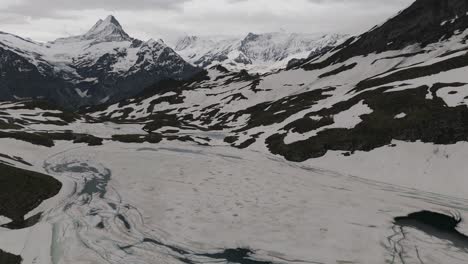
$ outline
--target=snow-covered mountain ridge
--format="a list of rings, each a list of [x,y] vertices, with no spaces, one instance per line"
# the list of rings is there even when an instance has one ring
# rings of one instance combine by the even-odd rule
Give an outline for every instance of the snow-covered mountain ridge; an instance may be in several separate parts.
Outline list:
[[[303,34],[280,32],[258,34],[250,33],[246,36],[242,38],[230,37],[211,37],[187,36],[177,41],[174,48],[184,59],[199,67],[208,68],[219,64],[228,69],[234,71],[247,70],[250,72],[256,72],[263,73],[285,68],[290,60],[307,58],[312,53],[323,49],[327,47],[332,47],[338,44],[346,38],[346,35],[334,34]]]
[[[0,70],[0,99],[29,98],[43,98],[51,100],[62,105],[80,105],[93,104],[119,100],[138,93],[147,86],[159,80],[168,78],[181,79],[187,78],[199,70],[187,63],[161,40],[156,41],[152,39],[144,42],[130,37],[123,29],[120,24],[112,15],[104,20],[100,20],[84,35],[58,39],[47,43],[40,43],[24,39],[8,33],[0,33],[0,55],[4,63]]]

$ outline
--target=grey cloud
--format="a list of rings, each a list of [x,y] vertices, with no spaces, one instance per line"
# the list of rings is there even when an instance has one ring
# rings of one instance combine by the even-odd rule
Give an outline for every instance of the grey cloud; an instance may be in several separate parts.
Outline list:
[[[151,9],[175,9],[185,2],[191,1],[189,0],[82,0],[78,1],[60,0],[23,0],[23,1],[1,8],[0,6],[0,12],[27,16],[33,18],[65,18],[60,12],[67,11],[75,11],[100,9],[110,11],[117,11],[121,10],[130,11],[146,10]]]
[[[358,34],[385,20],[413,2],[414,0],[260,0],[83,0],[79,1],[63,0],[1,0],[13,3],[0,6],[0,21],[3,26],[0,30],[24,36],[31,36],[43,41],[66,35],[75,35],[85,33],[98,19],[113,13],[131,36],[144,39],[153,38],[175,39],[180,35],[243,35],[249,32],[259,33],[277,31],[281,29],[292,32],[314,33],[321,32],[332,32],[352,34]]]

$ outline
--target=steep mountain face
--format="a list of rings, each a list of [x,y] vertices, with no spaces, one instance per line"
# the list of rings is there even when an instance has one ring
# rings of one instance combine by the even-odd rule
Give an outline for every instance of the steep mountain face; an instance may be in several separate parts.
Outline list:
[[[99,41],[103,42],[122,41],[128,41],[132,40],[128,34],[123,30],[119,22],[112,16],[108,16],[105,21],[100,19],[86,34],[81,37],[83,39]]]
[[[187,82],[164,83],[154,86],[152,94],[148,92],[144,96],[92,112],[93,117],[113,120],[147,122],[145,130],[157,133],[176,129],[187,132],[187,130],[218,131],[224,135],[224,141],[236,147],[251,147],[272,152],[293,161],[302,161],[327,155],[350,155],[358,151],[369,151],[391,145],[396,141],[419,141],[438,144],[452,144],[468,140],[468,79],[465,74],[468,69],[468,7],[465,2],[456,0],[444,1],[419,0],[407,9],[385,23],[360,36],[352,38],[328,52],[320,52],[309,58],[298,62],[288,70],[266,75],[250,75],[246,72],[234,73],[222,67],[210,68],[206,76]]]
[[[76,106],[115,101],[137,94],[147,86],[162,79],[170,78],[182,80],[200,71],[186,62],[162,41],[149,40],[145,42],[132,38],[124,31],[119,23],[112,15],[103,20],[99,20],[85,35],[59,39],[48,43],[40,43],[28,40],[6,33],[0,33],[0,57],[3,62],[0,67],[0,99],[9,100],[20,98],[44,98],[66,106]]]
[[[285,68],[289,61],[293,59],[307,58],[310,54],[326,47],[333,46],[340,42],[346,36],[335,34],[323,35],[301,34],[277,32],[277,33],[256,34],[250,33],[244,38],[225,38],[219,37],[211,38],[207,37],[189,36],[180,39],[176,44],[174,49],[185,59],[197,66],[207,68],[220,64],[230,70],[236,71],[245,70],[262,73]]]

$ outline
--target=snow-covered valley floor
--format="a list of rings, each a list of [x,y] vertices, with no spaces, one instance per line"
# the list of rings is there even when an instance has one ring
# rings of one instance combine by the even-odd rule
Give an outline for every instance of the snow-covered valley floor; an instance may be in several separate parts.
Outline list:
[[[0,229],[0,249],[21,256],[24,263],[46,264],[51,263],[243,263],[251,264],[282,263],[464,263],[468,256],[468,242],[462,237],[438,236],[416,228],[395,225],[393,218],[424,210],[458,214],[465,220],[468,216],[468,200],[407,188],[296,163],[287,162],[280,158],[251,150],[240,150],[227,147],[203,147],[186,143],[168,142],[157,144],[128,144],[108,142],[99,148],[62,142],[51,149],[8,139],[1,139],[2,150],[5,154],[19,156],[32,163],[37,171],[46,172],[60,180],[64,185],[59,195],[46,201],[28,215],[44,212],[40,224],[21,230]],[[468,226],[461,222],[458,232],[468,234]]]

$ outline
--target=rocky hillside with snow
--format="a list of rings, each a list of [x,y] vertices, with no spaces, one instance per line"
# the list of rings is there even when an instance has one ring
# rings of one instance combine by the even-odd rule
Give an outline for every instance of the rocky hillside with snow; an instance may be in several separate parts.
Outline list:
[[[235,147],[244,148],[250,146],[284,156],[287,160],[300,161],[324,156],[329,152],[338,151],[347,156],[357,151],[368,151],[381,147],[392,145],[394,140],[431,142],[437,144],[451,144],[468,140],[468,80],[465,73],[467,69],[468,7],[464,1],[424,1],[420,0],[387,22],[359,36],[351,38],[332,50],[297,62],[287,70],[265,75],[250,75],[246,72],[231,72],[220,66],[210,68],[207,74],[187,82],[163,82],[146,91],[144,95],[91,113],[94,117],[127,122],[144,122],[146,132],[161,133],[167,130],[182,133],[188,130],[217,131],[225,134],[224,141]]]
[[[0,99],[5,100],[23,99],[27,98],[46,99],[64,106],[77,106],[117,101],[130,96],[137,94],[147,86],[159,80],[169,78],[181,80],[189,77],[199,70],[186,62],[161,40],[149,40],[145,42],[130,37],[112,15],[103,20],[99,20],[88,32],[83,35],[59,39],[46,43],[35,42],[8,33],[0,32]]]
[[[312,54],[325,48],[332,47],[346,38],[346,35],[332,34],[303,34],[279,32],[259,34],[250,33],[243,38],[227,37],[210,37],[188,36],[180,39],[176,44],[174,48],[184,59],[199,67],[208,68],[219,64],[228,69],[234,71],[247,70],[250,72],[264,73],[285,68],[292,59],[301,59],[306,58]]]

